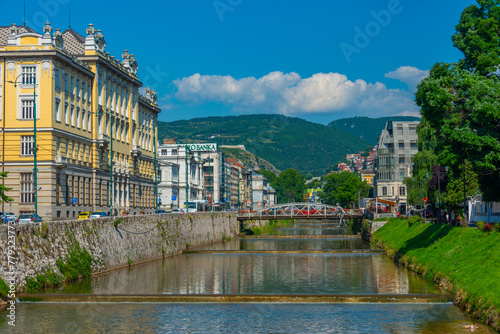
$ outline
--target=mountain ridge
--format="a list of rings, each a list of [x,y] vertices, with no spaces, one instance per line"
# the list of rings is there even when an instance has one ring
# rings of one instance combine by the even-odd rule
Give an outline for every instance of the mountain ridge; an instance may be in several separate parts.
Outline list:
[[[282,171],[292,167],[303,173],[311,172],[321,173],[330,165],[338,162],[347,154],[365,150],[370,143],[348,132],[298,118],[274,114],[256,114],[252,115],[228,116],[215,116],[170,122],[159,122],[159,138],[176,138],[181,142],[212,142],[222,145],[245,145],[247,151],[269,162]]]

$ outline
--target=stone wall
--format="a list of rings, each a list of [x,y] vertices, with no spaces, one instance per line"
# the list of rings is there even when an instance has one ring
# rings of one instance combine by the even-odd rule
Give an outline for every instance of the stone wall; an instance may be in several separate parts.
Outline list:
[[[387,221],[373,221],[371,227],[371,232],[372,234],[376,232],[376,231],[387,223]]]
[[[221,242],[223,237],[234,237],[240,230],[234,213],[185,213],[179,214],[145,215],[120,217],[121,221],[115,228],[116,218],[106,218],[32,224],[0,225],[0,276],[5,280],[14,277],[18,290],[23,290],[27,278],[51,269],[59,273],[56,263],[57,259],[65,260],[70,249],[76,240],[81,247],[86,249],[92,257],[92,274],[154,259],[179,253],[187,247],[194,247],[206,244]]]

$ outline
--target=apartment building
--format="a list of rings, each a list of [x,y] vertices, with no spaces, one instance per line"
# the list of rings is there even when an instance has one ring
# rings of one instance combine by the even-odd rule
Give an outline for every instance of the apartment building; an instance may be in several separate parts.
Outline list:
[[[417,144],[418,136],[416,131],[419,121],[410,122],[388,121],[380,136],[377,152],[375,170],[375,180],[376,196],[379,198],[399,202],[399,206],[406,207],[407,201],[407,192],[406,187],[403,183],[405,177],[411,177],[411,163],[414,156],[418,151]]]

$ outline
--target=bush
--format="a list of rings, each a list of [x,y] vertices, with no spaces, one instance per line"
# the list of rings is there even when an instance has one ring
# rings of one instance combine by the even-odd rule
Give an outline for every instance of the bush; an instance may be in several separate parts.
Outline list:
[[[494,225],[491,223],[488,223],[484,224],[483,230],[486,232],[489,232],[494,230]]]
[[[85,277],[89,277],[92,272],[92,257],[88,251],[80,246],[76,240],[69,250],[68,256],[65,262],[59,259],[55,262],[58,268],[67,280],[74,280],[79,278],[80,276]]]
[[[4,299],[6,299],[10,289],[6,282],[0,277],[0,297]]]
[[[484,229],[484,227],[485,223],[481,221],[480,221],[476,223],[477,229],[481,231],[485,230]]]
[[[496,223],[495,226],[495,230],[498,232],[500,232],[500,223]]]
[[[410,227],[420,222],[420,217],[416,215],[412,216],[408,219],[408,226],[410,226]]]

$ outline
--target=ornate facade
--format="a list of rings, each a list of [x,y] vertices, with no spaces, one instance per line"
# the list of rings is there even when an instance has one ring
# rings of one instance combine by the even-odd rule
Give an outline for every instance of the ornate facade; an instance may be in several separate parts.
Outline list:
[[[15,200],[11,203],[3,204],[6,210],[19,214],[34,211],[34,194],[37,194],[38,214],[45,219],[64,219],[77,217],[80,211],[100,211],[120,213],[126,210],[130,213],[152,212],[156,209],[155,191],[154,144],[156,136],[157,117],[160,111],[156,101],[156,93],[148,88],[144,97],[139,94],[139,89],[142,85],[137,76],[138,65],[136,59],[126,49],[120,61],[105,51],[106,43],[103,33],[89,24],[85,37],[70,29],[63,32],[56,28],[55,33],[48,22],[41,35],[26,27],[0,27],[0,56],[3,60],[0,64],[0,120],[2,127],[1,150],[2,170],[10,172],[4,180],[5,185],[12,188],[7,194]],[[34,152],[36,148],[38,164],[37,172],[38,189],[34,189]],[[37,128],[35,149],[34,114],[35,105]]]

